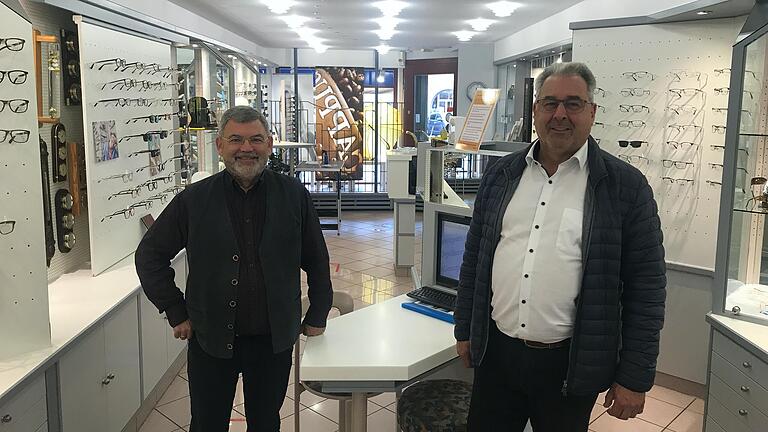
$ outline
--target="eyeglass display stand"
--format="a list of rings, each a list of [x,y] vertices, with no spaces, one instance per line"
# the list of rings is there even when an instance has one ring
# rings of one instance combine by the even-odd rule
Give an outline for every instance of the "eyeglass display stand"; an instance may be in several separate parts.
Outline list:
[[[30,21],[0,2],[0,27],[3,38],[22,38],[25,42],[21,51],[0,50],[0,70],[23,70],[29,73],[26,81],[22,84],[12,84],[7,76],[0,84],[0,99],[26,99],[30,101],[27,111],[23,113],[14,113],[7,108],[0,113],[0,129],[30,131],[28,140],[23,143],[9,143],[8,139],[0,144],[0,177],[3,181],[0,185],[0,222],[15,221],[12,232],[0,235],[0,342],[0,360],[50,345],[50,335],[45,240],[45,229],[42,207],[43,193],[40,180],[41,164],[35,92],[33,30]],[[0,232],[5,232],[11,224],[7,223],[0,227]]]
[[[142,134],[150,131],[173,130],[173,120],[166,117],[155,123],[141,121],[127,122],[132,118],[151,115],[175,113],[178,109],[177,102],[161,103],[161,99],[177,99],[176,86],[143,89],[139,86],[124,88],[108,86],[102,89],[105,83],[122,79],[161,81],[169,84],[175,82],[173,76],[164,78],[163,73],[152,74],[120,69],[111,64],[101,67],[90,67],[97,61],[120,58],[129,63],[157,64],[163,67],[171,66],[171,45],[102,27],[84,17],[76,16],[75,21],[78,27],[84,129],[89,207],[91,270],[94,275],[98,275],[134,252],[144,233],[140,218],[147,214],[158,216],[166,204],[159,200],[153,200],[151,208],[136,207],[132,216],[117,215],[101,221],[105,218],[172,187],[175,183],[158,182],[156,189],[150,191],[147,186],[141,188],[138,196],[124,195],[108,198],[119,191],[135,188],[149,180],[172,173],[175,164],[168,164],[162,172],[152,172],[158,161],[152,161],[149,154],[128,157],[132,152],[149,150],[149,145],[141,136],[119,142],[125,136]],[[150,106],[104,104],[96,101],[114,98],[156,99]],[[169,160],[175,153],[168,147],[169,143],[178,142],[178,133],[169,133],[167,137],[159,140],[160,160]],[[131,172],[132,178],[125,182],[118,177],[104,182],[100,179]],[[118,141],[116,151],[111,147]],[[174,194],[166,194],[169,201]]]

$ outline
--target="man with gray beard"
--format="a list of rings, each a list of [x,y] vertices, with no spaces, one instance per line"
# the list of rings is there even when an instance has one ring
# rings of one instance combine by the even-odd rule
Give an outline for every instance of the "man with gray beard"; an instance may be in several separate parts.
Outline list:
[[[318,218],[308,192],[297,179],[265,169],[273,144],[266,118],[257,111],[245,105],[228,109],[222,116],[216,145],[226,170],[187,187],[170,202],[147,233],[136,251],[137,272],[147,297],[167,317],[175,338],[188,341],[188,371],[192,418],[190,432],[227,432],[238,378],[242,374],[248,429],[254,431],[280,431],[279,410],[285,397],[292,360],[292,348],[300,333],[310,337],[323,334],[332,299],[328,253]],[[185,294],[175,284],[171,261],[182,249],[186,249],[189,271]],[[302,322],[300,269],[306,271],[310,306]]]

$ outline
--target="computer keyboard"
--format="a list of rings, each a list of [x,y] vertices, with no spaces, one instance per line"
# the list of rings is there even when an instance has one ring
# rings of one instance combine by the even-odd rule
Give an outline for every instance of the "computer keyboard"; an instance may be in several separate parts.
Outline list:
[[[429,287],[421,287],[423,288],[418,288],[408,293],[407,296],[435,307],[446,309],[450,311],[455,311],[456,295],[448,293]]]

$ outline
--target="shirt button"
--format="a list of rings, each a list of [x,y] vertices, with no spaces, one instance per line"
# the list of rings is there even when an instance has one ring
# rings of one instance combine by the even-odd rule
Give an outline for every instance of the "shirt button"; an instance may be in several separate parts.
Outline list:
[[[526,304],[526,300],[522,300],[522,304]]]
[[[529,278],[529,275],[528,274],[524,274],[524,278]]]
[[[232,308],[236,307],[236,303],[237,305],[236,301],[232,300],[234,301],[230,301],[229,305],[231,306],[229,307],[234,307]]]
[[[529,249],[529,252],[532,253],[534,252],[534,249]]]
[[[541,227],[539,225],[535,225],[535,229],[539,229]]]
[[[541,202],[541,205],[544,206],[545,204],[545,202]]]
[[[231,283],[233,286],[237,286],[238,284],[238,280],[236,279],[232,279]]]
[[[231,344],[227,344],[227,348],[228,350],[232,350],[233,349],[233,345]]]
[[[554,182],[551,180],[549,180],[548,183],[551,184]]]
[[[236,253],[235,255],[233,255],[232,259],[234,262],[238,262],[239,261],[239,257]]]
[[[233,330],[233,324],[228,324],[227,327],[227,329],[232,330]]]
[[[251,223],[251,219],[250,218],[246,218],[245,221],[247,223]]]
[[[522,328],[526,327],[526,324],[521,324],[521,327],[524,327]]]

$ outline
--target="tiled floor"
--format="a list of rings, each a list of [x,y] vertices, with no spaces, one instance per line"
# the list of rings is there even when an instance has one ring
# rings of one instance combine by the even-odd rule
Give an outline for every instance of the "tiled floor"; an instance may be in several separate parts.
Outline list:
[[[331,271],[334,289],[347,292],[355,299],[355,309],[362,308],[407,292],[412,289],[410,277],[396,277],[392,268],[392,240],[393,224],[391,212],[346,212],[343,217],[341,236],[329,230],[325,235],[331,258]],[[637,419],[621,421],[609,416],[601,405],[595,405],[589,431],[600,432],[659,432],[663,431],[684,432],[698,432],[702,431],[703,401],[662,387],[654,387],[646,400],[645,412]],[[188,430],[190,414],[186,371],[185,367],[166,392],[141,428],[139,432],[167,432]],[[338,406],[336,401],[324,399],[305,393],[301,396],[299,417],[303,432],[333,432],[338,430]],[[393,394],[383,394],[370,400],[368,406],[368,432],[395,432],[395,400]],[[285,402],[280,412],[282,420],[281,432],[294,431],[293,403],[293,380],[291,377]],[[246,431],[242,393],[239,387],[233,406],[230,431]],[[421,217],[417,214],[416,263],[420,266],[421,244]],[[604,400],[602,394],[597,402]]]

